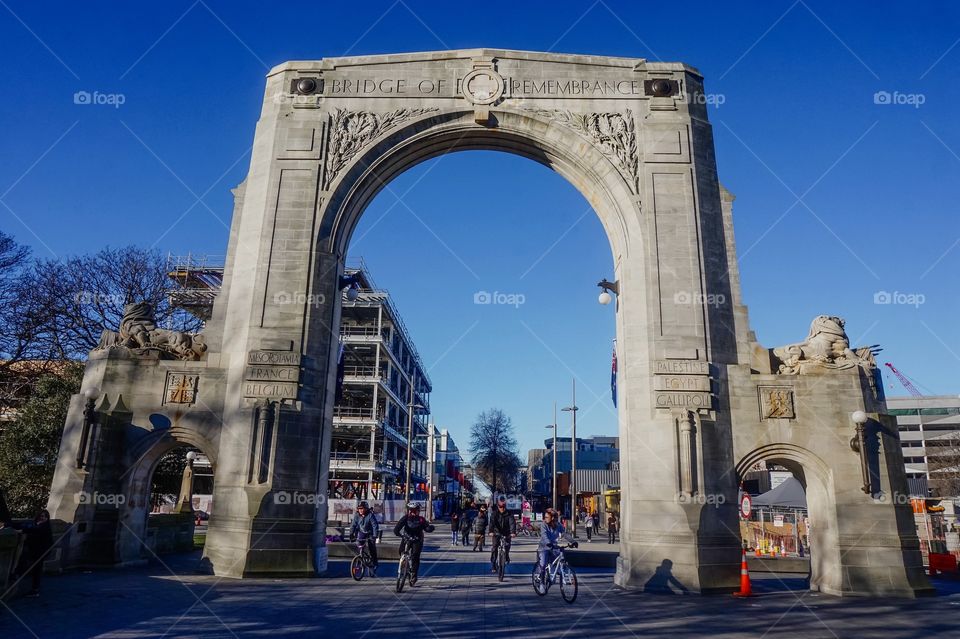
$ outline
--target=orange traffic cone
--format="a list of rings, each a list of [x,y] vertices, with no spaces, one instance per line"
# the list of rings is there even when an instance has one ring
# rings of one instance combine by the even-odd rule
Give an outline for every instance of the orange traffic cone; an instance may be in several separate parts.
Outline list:
[[[742,553],[741,574],[741,580],[740,591],[733,593],[733,596],[738,597],[753,597],[749,573],[746,554],[746,549],[744,549]]]
[[[759,558],[760,557],[762,557],[762,550],[759,543],[755,549],[755,556]]]

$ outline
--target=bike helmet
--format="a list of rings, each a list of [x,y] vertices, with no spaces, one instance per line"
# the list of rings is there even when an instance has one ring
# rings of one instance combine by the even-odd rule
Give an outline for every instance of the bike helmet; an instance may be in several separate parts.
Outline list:
[[[419,511],[420,509],[420,504],[416,502],[412,501],[411,501],[406,504],[407,511]]]
[[[363,508],[369,510],[369,505],[367,501],[363,500],[358,503],[357,508]]]

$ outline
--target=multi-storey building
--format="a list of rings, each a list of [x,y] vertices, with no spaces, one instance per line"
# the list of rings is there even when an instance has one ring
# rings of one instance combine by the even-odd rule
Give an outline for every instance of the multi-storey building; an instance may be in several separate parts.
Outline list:
[[[427,499],[429,478],[428,451],[431,382],[421,359],[388,292],[375,286],[364,264],[346,268],[345,275],[354,279],[359,290],[356,299],[344,292],[340,332],[342,353],[339,373],[343,379],[334,412],[329,491],[332,498],[403,499],[407,493],[405,485],[408,435],[412,433],[411,464],[411,496],[417,499]]]
[[[577,485],[578,496],[601,494],[608,486],[619,486],[619,437],[576,438]],[[543,449],[533,449],[528,454],[529,467],[528,471],[530,479],[528,485],[532,486],[532,496],[537,503],[549,503],[551,499],[553,469],[553,438],[547,438]],[[558,477],[558,504],[564,501],[562,497],[566,494],[569,503],[569,494],[566,488],[572,464],[572,437],[558,437],[557,442],[557,457],[556,461]]]
[[[461,501],[463,488],[463,460],[460,452],[450,433],[447,429],[439,429],[431,423],[431,431],[428,447],[431,471],[430,486],[431,497],[435,504],[434,509],[434,515],[445,515],[453,511]]]
[[[890,397],[886,399],[889,414],[896,416],[911,495],[918,497],[960,497],[960,413],[960,396],[941,396]]]

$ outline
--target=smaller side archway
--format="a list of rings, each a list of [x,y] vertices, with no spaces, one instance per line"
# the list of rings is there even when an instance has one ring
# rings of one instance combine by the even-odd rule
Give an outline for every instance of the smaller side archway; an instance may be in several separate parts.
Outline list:
[[[216,475],[216,445],[191,429],[175,427],[145,439],[132,454],[133,459],[126,474],[122,487],[125,498],[119,514],[116,547],[116,558],[121,565],[142,562],[147,554],[149,518],[152,510],[151,491],[153,477],[161,461],[165,456],[179,448],[195,449],[207,456]]]
[[[809,574],[809,586],[811,590],[837,594],[843,591],[843,575],[839,545],[839,529],[833,476],[829,467],[816,455],[803,447],[786,443],[778,443],[759,447],[749,452],[738,461],[736,471],[740,481],[759,462],[775,463],[788,469],[802,485],[806,494],[809,522],[810,569]]]

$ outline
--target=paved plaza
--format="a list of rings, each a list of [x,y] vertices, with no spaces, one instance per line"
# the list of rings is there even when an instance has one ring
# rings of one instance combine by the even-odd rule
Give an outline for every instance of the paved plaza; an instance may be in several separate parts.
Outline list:
[[[396,562],[381,564],[381,578],[355,583],[348,575],[346,561],[331,561],[332,576],[321,579],[270,579],[236,580],[196,574],[199,554],[174,556],[144,568],[75,573],[47,578],[41,598],[10,600],[0,615],[0,637],[225,637],[377,637],[410,636],[443,638],[536,636],[565,637],[799,637],[814,638],[955,636],[960,622],[960,584],[938,581],[939,596],[915,600],[839,598],[807,591],[802,579],[754,575],[755,598],[741,601],[728,596],[670,595],[623,591],[612,584],[613,570],[580,568],[580,596],[572,606],[564,603],[557,587],[541,598],[533,592],[529,576],[536,542],[524,538],[517,540],[507,580],[500,584],[490,573],[486,558],[464,547],[450,547],[443,527],[428,538],[419,584],[397,595],[392,585]]]

